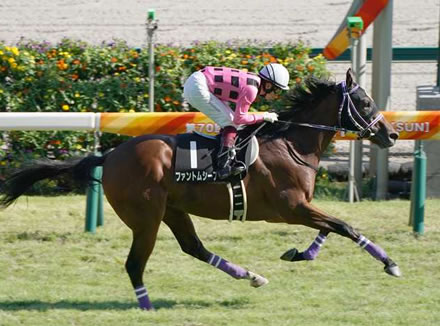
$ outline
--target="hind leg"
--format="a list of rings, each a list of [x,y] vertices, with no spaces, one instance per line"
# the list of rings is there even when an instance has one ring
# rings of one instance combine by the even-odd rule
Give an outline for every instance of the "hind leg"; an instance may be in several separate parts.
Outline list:
[[[236,279],[249,279],[252,287],[259,287],[268,283],[268,280],[261,276],[228,261],[217,255],[210,252],[206,249],[197,235],[193,224],[188,214],[184,212],[168,207],[163,220],[169,227],[175,236],[181,247],[182,251],[192,256],[221,270]]]
[[[360,247],[364,249],[373,257],[383,263],[385,272],[393,276],[400,277],[401,273],[399,268],[380,246],[376,245],[361,234],[348,224],[321,211],[307,203],[297,206],[294,211],[295,217],[287,220],[297,224],[302,224],[320,230],[317,237],[307,250],[301,253],[294,249],[289,250],[281,256],[281,259],[290,261],[311,260],[315,259],[326,239],[328,233],[333,232],[348,238],[357,243]]]
[[[126,261],[125,267],[135,292],[140,308],[146,310],[151,310],[153,308],[146,289],[143,282],[143,275],[146,264],[154,248],[158,230],[164,214],[165,208],[166,193],[158,187],[151,187],[151,193],[155,200],[147,201],[141,197],[128,199],[121,201],[116,201],[110,198],[109,201],[122,221],[132,230],[133,238],[130,251]]]
[[[151,302],[147,291],[143,283],[143,274],[147,261],[153,250],[157,232],[157,228],[153,229],[139,231],[133,232],[133,239],[132,244],[125,266],[136,295],[140,308],[146,310],[152,310],[153,306]]]

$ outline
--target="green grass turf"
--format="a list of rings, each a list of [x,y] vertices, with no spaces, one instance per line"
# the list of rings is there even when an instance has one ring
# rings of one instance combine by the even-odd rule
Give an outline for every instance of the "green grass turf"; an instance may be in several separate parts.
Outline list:
[[[354,226],[371,240],[382,246],[401,268],[404,277],[397,279],[384,274],[382,265],[349,240],[331,233],[316,261],[291,263],[279,260],[281,254],[294,246],[303,251],[313,240],[318,232],[304,227],[261,222],[229,223],[225,221],[218,222],[195,217],[193,219],[200,237],[207,248],[221,256],[268,278],[270,283],[260,289],[250,288],[248,281],[237,281],[222,272],[183,253],[165,224],[161,227],[155,249],[146,268],[144,280],[157,311],[150,313],[138,310],[136,300],[123,265],[131,242],[131,232],[118,218],[106,203],[105,210],[105,225],[94,235],[84,233],[85,196],[60,196],[56,197],[23,197],[15,205],[0,212],[0,325],[110,325],[182,325],[186,326],[207,325],[327,325],[440,325],[440,218],[440,200],[428,200],[426,204],[424,237],[415,238],[408,224],[409,201],[364,202],[352,204],[334,201],[314,201],[315,205]]]

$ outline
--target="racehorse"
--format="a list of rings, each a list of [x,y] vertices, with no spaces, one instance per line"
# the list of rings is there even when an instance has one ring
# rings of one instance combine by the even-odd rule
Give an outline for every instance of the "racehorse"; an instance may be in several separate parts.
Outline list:
[[[399,135],[378,110],[374,102],[364,89],[354,83],[350,68],[341,83],[313,78],[307,80],[304,87],[297,87],[287,95],[287,104],[279,113],[279,122],[262,126],[247,126],[243,132],[253,133],[258,130],[257,137],[260,147],[259,158],[250,166],[244,181],[248,202],[247,221],[257,221],[278,222],[303,225],[319,230],[318,235],[309,248],[301,252],[295,249],[289,249],[280,258],[289,261],[311,260],[315,259],[328,234],[332,232],[351,239],[372,256],[383,263],[386,273],[395,276],[401,276],[399,267],[388,256],[383,249],[369,240],[348,224],[318,209],[311,204],[318,164],[322,155],[337,131],[351,131],[357,133],[359,138],[368,139],[382,148],[392,147]],[[132,244],[125,266],[134,289],[141,309],[154,309],[143,282],[143,272],[155,244],[159,226],[162,221],[170,228],[184,252],[225,272],[236,279],[247,279],[256,288],[268,282],[265,278],[228,261],[206,249],[197,235],[189,214],[219,220],[228,218],[230,210],[229,193],[224,183],[188,184],[175,183],[173,176],[176,137],[169,135],[143,135],[127,141],[102,157],[93,155],[70,161],[35,161],[7,178],[0,188],[0,206],[7,207],[36,182],[43,179],[66,175],[79,182],[90,182],[92,168],[103,165],[102,185],[108,201],[121,219],[132,231],[133,237]]]

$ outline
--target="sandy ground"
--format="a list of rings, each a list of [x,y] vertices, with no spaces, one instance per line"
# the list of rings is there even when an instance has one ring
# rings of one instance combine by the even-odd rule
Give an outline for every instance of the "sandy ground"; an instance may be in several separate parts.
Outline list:
[[[331,38],[340,24],[351,4],[349,0],[272,0],[241,0],[190,0],[124,0],[0,0],[0,39],[12,45],[22,37],[37,40],[56,42],[65,37],[84,40],[95,44],[110,41],[114,38],[123,39],[133,46],[143,46],[146,42],[145,23],[148,9],[155,8],[159,27],[156,34],[157,42],[187,45],[194,41],[216,40],[220,41],[239,40],[247,42],[261,41],[272,42],[292,42],[301,40],[313,47],[324,47]],[[425,0],[416,2],[411,0],[393,0],[393,46],[437,46],[439,37],[440,0]],[[412,63],[393,63],[392,70],[391,110],[415,110],[416,85],[434,85],[436,76],[436,63]],[[342,79],[349,63],[329,63],[329,68],[334,74],[337,80]],[[395,151],[412,151],[412,142],[400,142]],[[372,45],[372,26],[367,31],[367,47]],[[367,76],[369,88],[371,84],[371,65],[368,65]]]
[[[80,39],[94,43],[110,40],[114,37],[126,40],[133,46],[139,46],[145,43],[146,37],[144,25],[148,8],[154,8],[159,22],[158,41],[162,43],[173,43],[188,44],[193,41],[213,39],[221,41],[227,41],[233,39],[271,41],[294,41],[302,39],[314,47],[323,47],[332,37],[351,4],[350,0],[274,0],[270,1],[264,0],[190,0],[124,0],[1,0],[0,5],[0,38],[8,42],[15,42],[22,36],[35,39],[55,42],[65,36]],[[393,39],[394,46],[435,46],[438,41],[439,0],[424,0],[415,2],[411,0],[394,0],[393,11],[394,30]]]

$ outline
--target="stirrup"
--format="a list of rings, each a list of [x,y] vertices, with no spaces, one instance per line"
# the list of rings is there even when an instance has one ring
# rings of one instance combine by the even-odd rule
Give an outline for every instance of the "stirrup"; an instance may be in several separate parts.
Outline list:
[[[232,171],[232,175],[238,175],[246,171],[247,169],[246,164],[243,162],[238,160],[234,160],[232,163],[232,168],[231,166]]]
[[[246,167],[244,163],[240,161],[235,160],[232,158],[228,158],[228,160],[223,167],[219,168],[217,171],[217,175],[220,180],[223,180],[233,176],[239,175],[246,171]]]
[[[232,170],[230,166],[228,165],[222,168],[217,170],[216,172],[218,179],[222,180],[226,179],[232,175]]]

